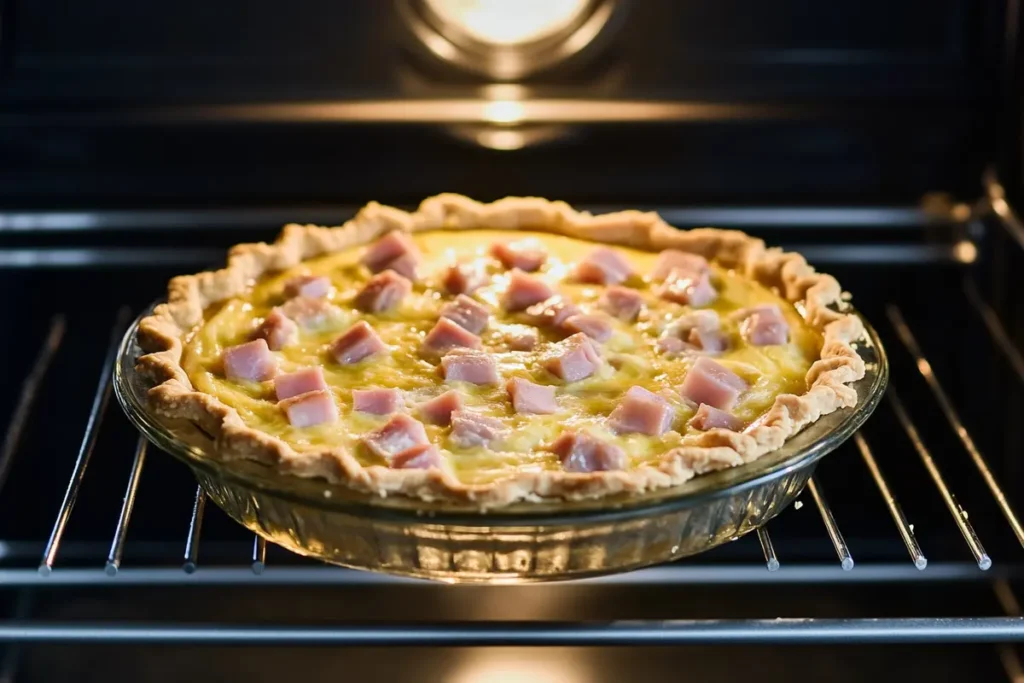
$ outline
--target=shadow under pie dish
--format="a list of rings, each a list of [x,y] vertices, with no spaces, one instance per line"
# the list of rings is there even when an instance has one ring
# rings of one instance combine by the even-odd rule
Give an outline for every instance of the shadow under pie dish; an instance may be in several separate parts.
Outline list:
[[[149,403],[157,415],[191,420],[214,439],[220,459],[260,461],[284,476],[327,479],[373,495],[456,501],[490,509],[524,501],[592,499],[669,488],[715,470],[746,465],[777,449],[808,424],[859,401],[851,384],[864,378],[865,363],[852,345],[866,334],[860,317],[841,308],[843,292],[833,277],[815,272],[800,255],[782,252],[740,232],[711,229],[677,230],[652,213],[629,211],[595,216],[540,198],[508,198],[484,205],[454,194],[428,198],[412,214],[372,202],[341,228],[288,225],[276,243],[239,245],[231,250],[226,269],[173,279],[166,300],[138,324],[138,371],[150,381]]]

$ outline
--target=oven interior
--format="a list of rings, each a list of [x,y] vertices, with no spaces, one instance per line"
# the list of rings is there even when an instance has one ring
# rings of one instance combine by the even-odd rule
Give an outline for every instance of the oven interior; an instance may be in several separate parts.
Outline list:
[[[489,66],[447,63],[415,42],[406,12],[436,23],[437,17],[414,3],[308,3],[301,11],[268,3],[177,3],[161,12],[123,1],[65,4],[5,2],[0,43],[0,290],[7,295],[0,414],[7,429],[0,454],[0,671],[5,680],[278,680],[299,670],[308,681],[350,676],[419,681],[661,681],[688,675],[701,680],[867,679],[1020,680],[1022,543],[1018,509],[1024,483],[1024,315],[1018,301],[1024,264],[1024,229],[1014,210],[1020,187],[1015,3],[859,3],[856,10],[786,1],[770,11],[740,3],[624,3],[607,17],[608,38],[555,64],[506,55]],[[803,254],[820,269],[835,275],[883,336],[893,372],[889,394],[862,432],[820,463],[812,488],[763,530],[696,558],[614,577],[552,585],[446,586],[323,566],[259,541],[204,500],[186,468],[156,450],[146,451],[110,396],[109,357],[123,322],[157,298],[172,275],[216,266],[235,242],[270,239],[284,221],[339,224],[369,198],[405,205],[446,189],[489,200],[510,193],[559,197],[597,211],[626,206],[658,209],[673,225],[736,227]],[[452,44],[473,46],[471,39],[447,34]]]

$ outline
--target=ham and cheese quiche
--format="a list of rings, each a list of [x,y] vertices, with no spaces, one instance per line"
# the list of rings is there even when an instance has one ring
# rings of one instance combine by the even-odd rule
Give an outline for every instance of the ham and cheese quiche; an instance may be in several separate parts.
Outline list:
[[[260,460],[286,476],[317,477],[376,494],[466,501],[487,508],[525,500],[576,499],[670,487],[711,470],[744,465],[777,448],[808,423],[858,400],[850,384],[864,376],[864,364],[852,346],[865,333],[858,317],[836,311],[843,294],[835,279],[812,269],[800,255],[773,249],[740,232],[711,229],[678,230],[653,213],[629,211],[596,216],[541,198],[508,198],[486,204],[448,193],[427,199],[412,214],[372,202],[340,228],[288,225],[274,244],[245,244],[232,249],[226,269],[173,279],[167,301],[141,322],[139,370],[154,382],[149,397],[157,414],[192,420],[214,438],[221,458]]]

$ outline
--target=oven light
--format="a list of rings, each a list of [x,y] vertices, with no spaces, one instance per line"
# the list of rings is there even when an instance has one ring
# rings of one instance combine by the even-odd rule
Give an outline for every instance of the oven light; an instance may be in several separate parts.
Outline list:
[[[498,46],[513,46],[541,40],[562,31],[579,19],[588,6],[588,0],[425,0],[426,5],[445,23],[456,28],[477,41]]]
[[[507,652],[482,652],[474,656],[466,663],[458,665],[456,674],[450,679],[455,683],[579,683],[588,678],[581,669],[580,662],[574,662],[572,655],[552,652],[551,656],[527,657]]]
[[[524,112],[523,103],[509,100],[498,100],[487,103],[483,111],[483,118],[489,122],[499,124],[514,124],[522,121],[524,117]]]
[[[491,149],[503,151],[510,151],[522,149],[526,146],[527,142],[525,135],[522,132],[513,130],[483,130],[478,133],[477,138],[478,143],[482,146]]]

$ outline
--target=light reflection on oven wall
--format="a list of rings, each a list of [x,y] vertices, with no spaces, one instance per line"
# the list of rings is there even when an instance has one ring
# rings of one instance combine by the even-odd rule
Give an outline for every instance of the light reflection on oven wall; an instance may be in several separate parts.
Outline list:
[[[600,52],[620,22],[626,0],[398,0],[397,4],[412,43],[433,68],[423,72],[402,68],[399,80],[415,97],[450,94],[454,82],[484,102],[482,119],[479,124],[450,126],[447,131],[457,138],[489,149],[511,151],[562,140],[573,134],[569,126],[526,122],[524,103],[531,98],[531,77],[545,73],[547,86],[556,82],[560,92],[610,95],[608,88],[622,81],[618,69],[589,71],[585,77],[570,70],[558,72],[552,81],[551,71],[580,61],[580,56],[588,52]]]

